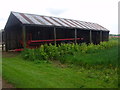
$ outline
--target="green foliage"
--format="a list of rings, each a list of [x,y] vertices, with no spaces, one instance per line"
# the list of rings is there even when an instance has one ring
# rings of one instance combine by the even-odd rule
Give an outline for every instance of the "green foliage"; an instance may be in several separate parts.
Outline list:
[[[48,44],[50,45],[44,44],[46,45],[41,45],[39,48],[35,49],[25,49],[22,53],[22,55],[25,59],[34,61],[35,60],[59,60],[62,62],[60,63],[65,63],[66,61],[69,62],[74,63],[85,64],[85,62],[86,60],[83,61],[81,57],[85,55],[87,56],[88,55],[93,55],[97,54],[101,52],[103,52],[113,47],[116,47],[118,44],[117,40],[110,40],[112,41],[104,42],[100,42],[100,44],[96,45],[92,43],[87,45],[86,43],[83,43],[79,45],[80,44],[64,44],[56,45]],[[108,60],[108,62],[106,59],[106,63],[112,63],[112,62]],[[98,63],[101,64],[103,63],[102,59],[101,62]],[[88,60],[87,62],[94,62],[89,60]],[[68,58],[68,56],[70,57],[72,58]],[[75,55],[77,54],[78,56]],[[102,58],[102,55],[101,56]]]
[[[28,49],[26,48],[22,53],[22,55],[25,60],[29,60],[34,61],[35,59],[35,52],[34,51],[36,50],[32,49]]]
[[[47,44],[43,46],[46,48],[44,48],[44,52],[47,54],[46,57],[48,55],[49,60],[50,59],[54,59],[60,56],[60,54],[58,50],[58,47],[55,45],[49,44],[48,46]]]

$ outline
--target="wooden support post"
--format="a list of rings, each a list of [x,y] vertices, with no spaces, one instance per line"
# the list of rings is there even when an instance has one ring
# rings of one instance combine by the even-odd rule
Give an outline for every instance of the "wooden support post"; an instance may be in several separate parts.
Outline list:
[[[10,36],[11,32],[10,34],[11,31],[6,32],[8,33],[7,36],[7,43],[8,41],[7,46],[9,51],[11,48],[10,43],[11,45],[11,34]]]
[[[7,53],[8,49],[8,40],[7,35],[7,31],[5,29],[5,50]]]
[[[4,51],[4,45],[2,41],[2,51]]]
[[[92,43],[92,30],[90,30],[90,43]]]
[[[109,30],[107,33],[107,41],[109,41]]]
[[[100,31],[100,42],[102,42],[102,31]]]
[[[54,44],[56,44],[56,28],[54,26]]]
[[[77,43],[77,29],[75,29],[75,43]]]
[[[3,37],[3,31],[2,33],[2,51],[4,51],[4,40],[3,42],[4,38],[3,40],[4,35]]]
[[[23,47],[26,48],[26,30],[25,26],[22,26],[23,39]]]

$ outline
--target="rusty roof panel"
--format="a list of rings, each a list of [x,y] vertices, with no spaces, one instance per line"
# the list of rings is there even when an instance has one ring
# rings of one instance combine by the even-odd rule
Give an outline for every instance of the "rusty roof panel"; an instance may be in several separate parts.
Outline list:
[[[77,27],[77,26],[71,23],[68,19],[63,19],[72,27]]]
[[[66,21],[67,21],[74,27],[78,27],[76,24],[69,19],[66,19]]]
[[[43,18],[39,16],[35,16],[37,20],[38,19],[43,25],[52,25],[48,23],[43,19]]]
[[[92,28],[90,29],[94,29],[97,30],[97,28],[95,27],[93,27],[95,26],[88,22],[84,22],[90,27]]]
[[[103,29],[98,25],[93,23],[96,28],[100,30]]]
[[[29,20],[31,19],[24,14],[22,13],[19,14],[31,24],[33,24],[35,23],[31,20]]]
[[[40,24],[41,26],[41,24],[37,19],[32,16],[34,15],[30,15],[26,14],[24,15],[31,20],[34,24]]]
[[[59,26],[65,26],[63,25],[52,17],[50,17],[53,21],[59,24]]]
[[[98,24],[95,25],[98,25],[101,29],[102,30],[109,31],[107,29],[102,26]]]
[[[89,27],[82,22],[80,21],[75,20],[85,28],[88,29],[90,29],[90,27]]]
[[[64,23],[69,27],[71,27],[71,25],[69,25],[66,21],[62,20],[62,18],[60,19],[61,18],[57,18],[62,22]]]
[[[61,18],[60,20],[62,21],[70,27],[74,27],[75,26],[71,26],[70,23],[68,23],[65,19]]]
[[[33,24],[44,25],[57,26],[70,27],[77,28],[86,29],[101,30],[108,31],[108,30],[100,25],[95,23],[87,22],[76,20],[67,19],[61,18],[52,17],[39,15],[32,14],[20,13],[16,12],[12,12],[12,14],[14,14],[22,24]]]
[[[56,22],[52,19],[49,17],[45,17],[46,19],[50,21],[53,25],[60,26],[62,26],[60,24]]]
[[[31,24],[29,22],[18,13],[14,13],[15,16],[24,24]]]
[[[76,22],[74,21],[76,20],[71,20],[70,19],[71,23],[73,23],[79,28],[83,28],[81,25]]]
[[[42,24],[40,25],[47,25],[45,23],[40,20],[42,19],[39,19],[39,16],[34,16],[36,15],[32,16],[40,23]]]
[[[42,18],[52,25],[56,25],[55,24],[46,18],[46,16],[41,16]]]
[[[97,24],[93,24],[95,23],[92,24],[99,30],[103,30],[104,29]]]
[[[98,28],[93,24],[91,23],[88,23],[90,27],[91,26],[93,29],[98,30],[100,29]]]
[[[64,23],[60,20],[58,18],[54,18],[53,16],[53,20],[54,19],[60,23],[64,26],[69,27],[68,25]]]
[[[93,29],[88,23],[81,21],[80,22],[80,23],[87,27],[89,29]]]
[[[44,17],[39,16],[39,19],[47,25],[52,25],[52,24],[43,18]]]
[[[80,26],[82,28],[89,29],[86,27],[76,20],[71,20]]]

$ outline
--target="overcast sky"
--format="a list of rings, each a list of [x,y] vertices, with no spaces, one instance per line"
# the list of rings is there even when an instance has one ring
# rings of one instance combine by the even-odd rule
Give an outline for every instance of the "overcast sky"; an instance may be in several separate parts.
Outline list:
[[[109,30],[111,34],[117,34],[118,32],[118,1],[120,0],[1,0],[0,7],[0,29],[4,29],[6,23],[11,11],[26,13],[36,14],[41,15],[52,16],[64,18],[73,19],[84,21],[92,22],[97,23],[101,25]]]

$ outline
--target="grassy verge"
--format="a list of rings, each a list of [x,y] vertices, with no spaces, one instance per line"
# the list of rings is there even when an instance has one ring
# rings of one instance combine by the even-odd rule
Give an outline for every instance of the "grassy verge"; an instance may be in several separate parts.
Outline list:
[[[43,61],[39,62],[35,61],[29,61],[25,60],[19,55],[12,57],[3,57],[3,78],[14,85],[15,87],[20,88],[117,88],[118,83],[117,82],[117,68],[104,68],[98,69],[92,68],[88,69],[84,67],[79,66],[79,67],[74,65],[72,66],[71,64],[64,68],[58,67],[52,63],[47,62]]]

